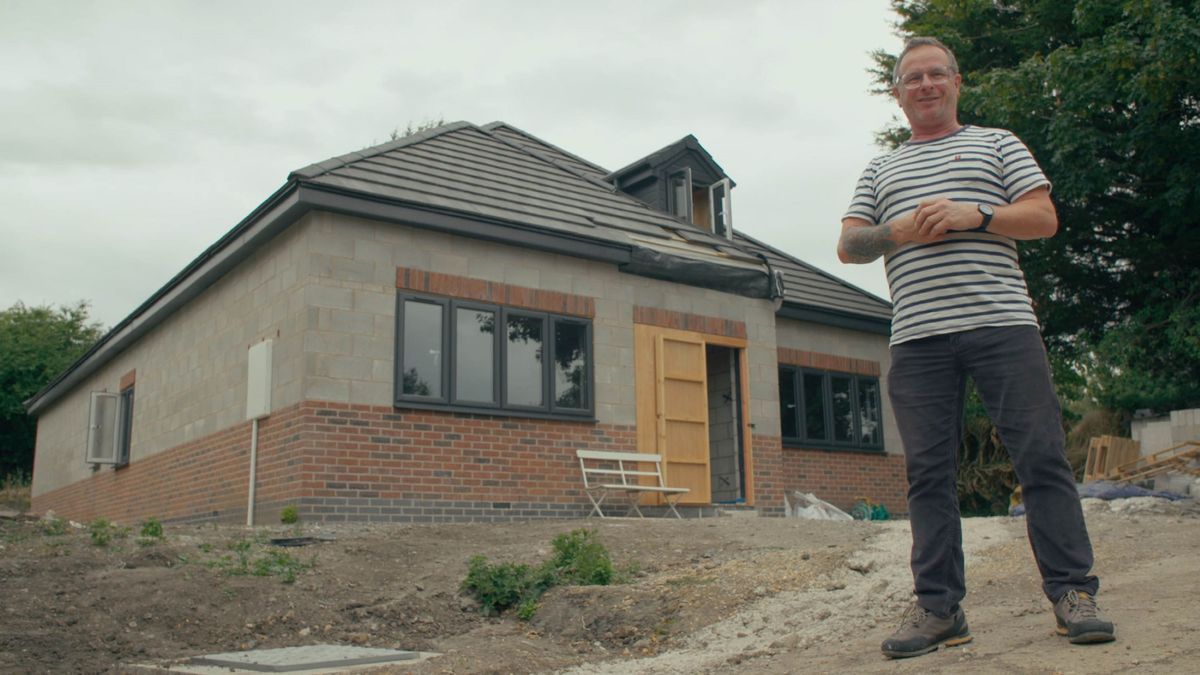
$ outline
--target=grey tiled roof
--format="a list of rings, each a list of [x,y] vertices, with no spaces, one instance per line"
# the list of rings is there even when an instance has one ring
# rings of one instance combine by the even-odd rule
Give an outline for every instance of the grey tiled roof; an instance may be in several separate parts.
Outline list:
[[[785,302],[801,306],[890,321],[892,314],[891,303],[764,243],[746,235],[739,231],[735,231],[735,241],[749,250],[763,254],[774,269],[783,272],[785,289]]]
[[[675,255],[743,269],[762,267],[758,259],[723,239],[701,231],[626,194],[620,193],[603,180],[604,172],[599,167],[505,124],[495,123],[484,127],[458,122],[322,162],[294,171],[291,177],[306,183],[415,205],[506,222],[530,225],[552,232],[588,239],[648,248]]]

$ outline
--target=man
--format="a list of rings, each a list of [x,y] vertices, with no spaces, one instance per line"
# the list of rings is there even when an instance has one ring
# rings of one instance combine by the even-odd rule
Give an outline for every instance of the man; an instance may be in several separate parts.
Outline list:
[[[869,263],[883,256],[894,306],[888,391],[905,449],[913,543],[911,561],[916,597],[898,631],[882,643],[883,654],[894,658],[915,656],[972,640],[960,602],[966,591],[956,484],[956,452],[960,441],[966,378],[970,376],[1013,461],[1026,503],[1028,534],[1046,594],[1053,605],[1058,631],[1073,643],[1113,641],[1114,626],[1099,614],[1094,598],[1099,580],[1090,574],[1093,556],[1072,474],[1065,456],[1061,414],[1032,305],[1019,264],[1015,241],[1051,237],[1057,230],[1057,215],[1049,196],[1050,184],[1023,143],[1008,131],[960,125],[956,114],[961,79],[954,54],[936,38],[915,38],[907,43],[894,69],[894,94],[912,129],[911,140],[868,164],[844,220],[837,253],[844,263]]]

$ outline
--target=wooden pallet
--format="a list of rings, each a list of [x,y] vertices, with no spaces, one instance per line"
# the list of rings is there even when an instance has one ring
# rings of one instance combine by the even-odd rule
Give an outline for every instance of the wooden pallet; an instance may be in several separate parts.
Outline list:
[[[1166,472],[1176,472],[1200,477],[1200,441],[1192,440],[1182,442],[1171,447],[1117,466],[1106,474],[1102,479],[1120,482],[1139,482]]]
[[[1136,461],[1140,456],[1140,445],[1138,441],[1132,439],[1115,436],[1106,435],[1091,438],[1086,462],[1083,481],[1087,483],[1099,480],[1112,480],[1107,476],[1118,467]]]

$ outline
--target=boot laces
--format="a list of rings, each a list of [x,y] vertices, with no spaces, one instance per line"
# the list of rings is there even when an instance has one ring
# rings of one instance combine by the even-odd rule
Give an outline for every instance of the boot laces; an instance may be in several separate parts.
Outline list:
[[[1073,590],[1068,593],[1067,598],[1068,603],[1071,614],[1081,619],[1092,619],[1097,617],[1098,613],[1098,609],[1094,598],[1089,593]]]
[[[929,611],[915,602],[906,610],[901,622],[901,627],[918,627],[924,622],[929,613]]]

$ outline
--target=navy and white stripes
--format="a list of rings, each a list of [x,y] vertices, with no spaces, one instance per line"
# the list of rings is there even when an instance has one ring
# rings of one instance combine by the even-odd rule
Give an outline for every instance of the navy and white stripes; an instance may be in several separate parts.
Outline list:
[[[1015,241],[996,234],[960,232],[929,244],[906,244],[886,257],[885,265],[894,308],[891,344],[985,326],[1038,325],[1019,264]],[[870,163],[860,179],[845,217],[859,218],[873,224],[886,223],[916,209],[920,202],[940,198],[973,203],[1007,205],[1030,190],[1050,184],[1027,148],[1011,131],[968,126],[949,136],[926,142],[909,142]]]

